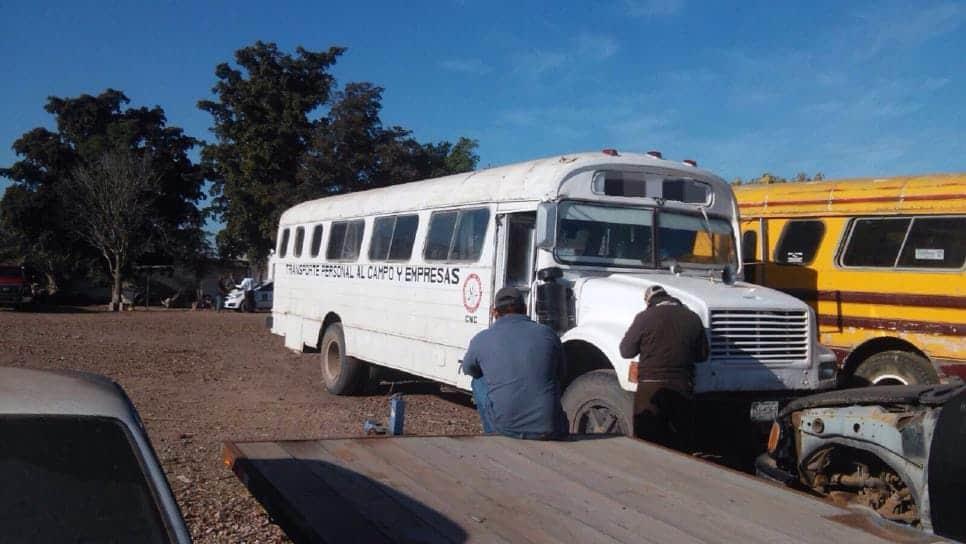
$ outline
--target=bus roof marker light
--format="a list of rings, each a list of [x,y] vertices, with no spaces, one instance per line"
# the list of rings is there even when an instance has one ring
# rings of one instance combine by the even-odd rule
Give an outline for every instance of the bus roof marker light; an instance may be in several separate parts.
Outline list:
[[[682,163],[692,167],[697,167],[697,161],[690,159],[683,159]]]
[[[613,148],[606,148],[601,150],[602,153],[609,156],[619,156],[618,150]]]
[[[647,155],[654,158],[660,159],[664,158],[661,152],[656,150],[651,150],[646,152],[646,156]]]

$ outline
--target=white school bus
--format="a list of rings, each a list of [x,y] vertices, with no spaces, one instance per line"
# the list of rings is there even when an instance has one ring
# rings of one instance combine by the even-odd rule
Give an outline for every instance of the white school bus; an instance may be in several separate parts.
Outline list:
[[[741,271],[737,205],[729,184],[690,161],[679,163],[661,159],[659,154],[625,154],[610,150],[558,156],[496,168],[319,199],[297,205],[282,213],[271,269],[275,284],[272,332],[285,337],[285,345],[292,350],[318,349],[326,388],[337,395],[355,393],[369,376],[368,364],[392,368],[468,390],[471,377],[461,374],[460,362],[472,336],[489,325],[493,293],[506,284],[527,292],[530,317],[557,330],[565,348],[568,369],[563,400],[574,432],[632,432],[636,367],[619,353],[619,342],[636,313],[642,310],[644,289],[659,284],[701,316],[711,344],[709,360],[696,364],[695,393],[705,396],[740,393],[755,397],[802,394],[835,385],[835,355],[817,343],[815,314],[801,301],[783,293],[733,280]]]

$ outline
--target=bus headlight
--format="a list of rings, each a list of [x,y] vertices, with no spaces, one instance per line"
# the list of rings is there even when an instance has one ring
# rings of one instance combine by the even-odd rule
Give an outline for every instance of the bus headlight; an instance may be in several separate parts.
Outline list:
[[[819,380],[822,381],[834,379],[837,374],[837,359],[835,353],[830,349],[822,344],[818,344],[818,357],[819,363],[818,368]]]

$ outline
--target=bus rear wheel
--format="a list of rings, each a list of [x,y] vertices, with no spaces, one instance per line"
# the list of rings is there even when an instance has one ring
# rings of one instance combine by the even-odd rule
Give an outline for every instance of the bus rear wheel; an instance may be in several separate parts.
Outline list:
[[[852,386],[885,385],[911,385],[939,383],[938,375],[931,365],[928,360],[917,354],[909,352],[896,350],[891,350],[874,354],[863,361],[856,369],[851,379]]]
[[[352,357],[346,355],[344,333],[341,323],[332,323],[327,327],[321,343],[321,368],[326,389],[331,393],[338,395],[351,395],[357,393],[363,388],[368,372],[365,364]]]
[[[613,370],[594,370],[578,377],[568,386],[562,397],[562,404],[570,423],[570,433],[575,434],[617,434],[631,436],[633,431],[633,401],[621,387]]]

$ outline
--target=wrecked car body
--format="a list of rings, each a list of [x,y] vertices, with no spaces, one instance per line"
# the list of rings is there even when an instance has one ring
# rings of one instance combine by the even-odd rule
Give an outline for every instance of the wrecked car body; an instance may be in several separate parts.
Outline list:
[[[962,445],[966,439],[966,384],[947,385],[885,386],[837,391],[805,397],[791,402],[779,413],[769,436],[768,451],[756,460],[756,469],[760,476],[810,490],[840,503],[870,508],[885,519],[918,527],[936,534],[961,540],[966,539],[966,518],[962,514],[966,501],[966,456],[962,455]]]

